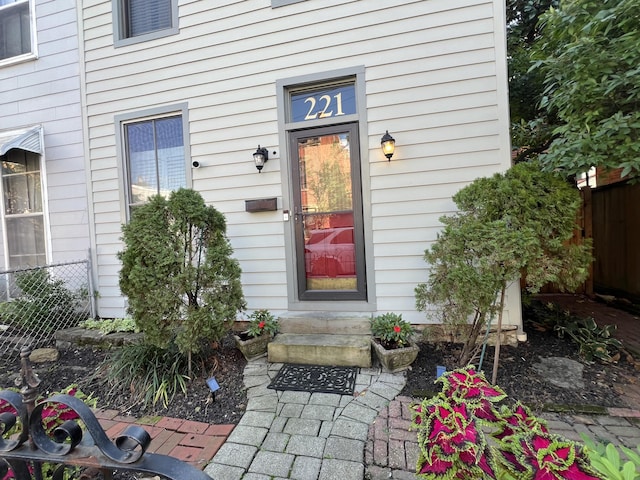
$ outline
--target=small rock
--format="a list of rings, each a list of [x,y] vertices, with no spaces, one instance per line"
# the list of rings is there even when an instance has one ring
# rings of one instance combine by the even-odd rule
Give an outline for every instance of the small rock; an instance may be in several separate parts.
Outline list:
[[[40,363],[56,361],[60,358],[60,353],[57,349],[53,348],[39,348],[32,351],[29,357],[30,361],[34,363]]]
[[[597,298],[605,302],[606,303],[611,303],[615,302],[616,298],[615,296],[611,295],[607,295],[595,294],[596,298]]]
[[[544,379],[554,385],[563,388],[580,390],[584,388],[584,383],[582,377],[584,366],[579,362],[563,357],[549,357],[547,358],[542,358],[539,363],[533,365],[534,370]]]

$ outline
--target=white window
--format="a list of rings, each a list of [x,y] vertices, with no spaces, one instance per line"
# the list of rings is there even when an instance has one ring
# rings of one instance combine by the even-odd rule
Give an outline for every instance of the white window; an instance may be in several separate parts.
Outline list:
[[[4,155],[0,157],[2,161],[2,186],[4,201],[4,219],[7,242],[8,262],[8,268],[31,267],[46,264],[46,246],[42,188],[40,166],[40,155],[22,149],[11,149]]]
[[[35,58],[35,25],[32,0],[0,0],[0,65]]]
[[[166,197],[173,191],[190,187],[185,170],[189,160],[188,148],[185,144],[185,138],[188,138],[185,128],[187,124],[186,112],[174,110],[172,113],[134,118],[120,116],[115,119],[119,124],[122,137],[120,141],[126,179],[126,192],[127,212],[129,216],[132,209],[147,202],[150,197],[159,194]]]
[[[114,43],[116,47],[155,39],[178,33],[177,23],[178,7],[177,0],[112,0],[114,16]]]

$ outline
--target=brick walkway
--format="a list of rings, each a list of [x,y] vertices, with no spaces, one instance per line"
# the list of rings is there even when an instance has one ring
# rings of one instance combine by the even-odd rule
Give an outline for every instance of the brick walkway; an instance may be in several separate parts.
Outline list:
[[[200,469],[204,468],[222,446],[236,425],[211,425],[206,423],[159,416],[149,416],[138,419],[132,417],[119,415],[119,411],[111,410],[95,410],[95,414],[109,438],[113,440],[129,425],[134,424],[142,426],[150,435],[152,440],[147,452],[168,455],[186,462]]]
[[[411,414],[409,406],[414,399],[404,396],[398,396],[386,407],[382,410],[369,429],[369,435],[365,450],[365,461],[367,465],[367,472],[371,479],[413,479],[418,456],[418,447],[416,433],[408,430],[411,423]]]

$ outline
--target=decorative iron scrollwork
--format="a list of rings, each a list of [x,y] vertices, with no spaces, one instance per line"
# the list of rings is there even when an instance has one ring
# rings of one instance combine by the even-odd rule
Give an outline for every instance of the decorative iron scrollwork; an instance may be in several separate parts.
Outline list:
[[[0,414],[0,479],[11,470],[17,480],[42,479],[42,463],[60,465],[53,473],[53,480],[62,480],[65,469],[70,466],[89,467],[101,470],[108,479],[114,470],[143,472],[162,476],[171,480],[212,480],[209,476],[191,465],[166,455],[145,453],[152,440],[149,433],[138,425],[130,425],[112,442],[89,407],[84,402],[70,395],[58,394],[36,403],[38,379],[32,369],[29,359],[30,350],[27,346],[21,350],[21,394],[6,390],[0,392],[0,405],[4,402],[10,406],[10,410]],[[78,419],[64,421],[51,432],[46,431],[43,415],[44,409],[55,404],[63,405],[65,410],[71,409]],[[20,433],[10,434],[15,427],[20,428]]]

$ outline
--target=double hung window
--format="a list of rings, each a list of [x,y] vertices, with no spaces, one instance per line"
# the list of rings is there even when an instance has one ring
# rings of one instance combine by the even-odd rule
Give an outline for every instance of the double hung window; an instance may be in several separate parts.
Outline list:
[[[32,10],[33,6],[30,0],[0,0],[0,64],[10,63],[23,60],[34,57],[35,53],[33,33],[34,26]]]
[[[2,156],[2,187],[4,199],[4,211],[5,229],[7,237],[8,268],[32,267],[46,264],[46,251],[45,232],[40,164],[40,155],[20,149],[12,149]]]
[[[115,46],[120,46],[159,38],[177,33],[177,16],[178,12],[177,0],[113,0]]]
[[[144,204],[153,196],[158,194],[167,197],[171,192],[181,188],[187,188],[186,168],[187,156],[184,139],[185,135],[184,130],[183,116],[179,114],[122,122],[123,151],[127,182],[126,198],[129,215],[136,206]]]

